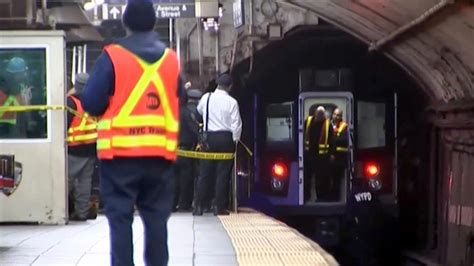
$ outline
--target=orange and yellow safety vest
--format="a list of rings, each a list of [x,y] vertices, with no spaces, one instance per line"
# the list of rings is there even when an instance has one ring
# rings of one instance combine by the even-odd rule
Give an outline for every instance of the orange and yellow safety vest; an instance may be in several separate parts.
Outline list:
[[[176,53],[170,49],[166,49],[162,57],[154,63],[148,63],[126,49],[118,45],[109,45],[105,49],[113,64],[115,76],[115,88],[114,95],[110,97],[109,105],[98,123],[98,130],[97,149],[99,159],[112,159],[116,157],[161,157],[172,161],[176,160],[179,125],[179,107],[177,94],[179,73],[179,64]]]
[[[70,96],[71,100],[75,103],[76,107],[77,114],[82,116],[82,118],[78,116],[74,116],[70,126],[69,125],[67,141],[69,147],[90,144],[96,143],[97,137],[97,124],[93,122],[87,113],[85,113],[81,103],[79,99],[74,96]]]
[[[20,106],[22,101],[20,96],[14,96],[5,94],[4,92],[0,90],[0,106],[5,107],[9,107]],[[16,112],[4,111],[0,111],[0,123],[8,124],[12,125],[16,125],[17,121],[17,114]]]
[[[334,126],[334,131],[335,137],[340,137],[341,135],[347,127],[347,123],[343,121],[342,121],[337,124],[339,125]],[[336,146],[336,152],[347,152],[348,150],[349,149],[345,146]]]

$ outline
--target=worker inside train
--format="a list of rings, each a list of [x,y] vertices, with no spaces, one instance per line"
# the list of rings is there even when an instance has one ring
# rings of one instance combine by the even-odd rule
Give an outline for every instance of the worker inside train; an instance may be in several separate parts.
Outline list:
[[[313,113],[306,118],[304,130],[304,194],[305,202],[311,202],[314,200],[312,196],[312,188],[315,187],[316,201],[328,201],[332,198],[330,194],[331,190],[330,186],[331,182],[331,162],[335,161],[334,152],[335,148],[333,144],[334,134],[329,120],[326,115],[326,109],[322,106],[318,106]],[[314,177],[314,186],[312,181]]]
[[[333,110],[331,123],[333,130],[333,141],[335,148],[334,158],[335,158],[331,168],[332,168],[331,181],[330,185],[331,191],[330,196],[334,201],[338,201],[340,198],[340,185],[345,176],[349,160],[348,154],[349,142],[349,132],[348,125],[343,119],[343,110],[337,107]]]

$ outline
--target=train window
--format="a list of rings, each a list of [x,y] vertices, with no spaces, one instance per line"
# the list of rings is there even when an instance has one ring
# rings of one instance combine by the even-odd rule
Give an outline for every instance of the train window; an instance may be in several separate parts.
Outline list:
[[[268,142],[289,141],[293,141],[293,115],[292,113],[293,103],[279,103],[277,104],[271,104],[267,106],[266,113],[266,130],[267,134],[266,138]]]
[[[357,106],[358,110],[357,115],[357,143],[359,148],[362,149],[382,147],[386,147],[385,122],[385,116],[386,108],[385,103],[379,103],[358,101]]]
[[[0,106],[8,106],[47,105],[46,92],[46,48],[0,48]],[[46,128],[47,112],[42,111],[12,112],[0,111],[0,139],[43,139],[48,137],[47,126]]]

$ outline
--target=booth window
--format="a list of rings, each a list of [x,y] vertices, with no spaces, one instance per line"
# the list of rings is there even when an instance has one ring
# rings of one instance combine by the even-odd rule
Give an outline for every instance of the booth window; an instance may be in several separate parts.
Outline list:
[[[0,106],[7,107],[34,105],[47,105],[46,62],[46,48],[0,48]],[[4,110],[0,110],[0,139],[43,139],[48,137],[47,126],[47,111],[12,112]]]

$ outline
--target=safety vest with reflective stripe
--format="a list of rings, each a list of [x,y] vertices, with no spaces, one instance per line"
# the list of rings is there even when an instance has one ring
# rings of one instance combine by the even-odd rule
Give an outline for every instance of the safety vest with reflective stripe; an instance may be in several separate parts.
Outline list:
[[[111,98],[107,109],[98,124],[98,131],[97,150],[99,159],[112,159],[116,157],[161,157],[172,161],[176,160],[178,132],[179,128],[179,107],[177,94],[179,73],[179,66],[176,53],[170,49],[166,49],[163,55],[158,61],[151,63],[146,62],[131,52],[118,45],[109,45],[105,49],[113,64],[115,76],[115,87],[114,94]]]
[[[75,103],[76,107],[76,111],[78,115],[82,115],[82,118],[75,115],[68,130],[68,136],[67,138],[68,146],[75,146],[96,143],[97,137],[97,124],[94,123],[87,113],[85,113],[81,104],[80,100],[73,96],[70,96],[71,100]]]
[[[321,129],[321,132],[319,140],[319,154],[327,154],[329,151],[329,145],[328,141],[329,135],[329,131],[330,121],[326,118]],[[310,143],[308,135],[309,135],[309,131],[311,123],[313,119],[313,116],[309,116],[306,121],[305,130],[306,134],[305,135],[305,150],[308,151],[310,147],[309,148]]]
[[[343,132],[344,132],[347,127],[347,123],[343,121],[342,120],[339,124],[333,127],[334,129],[335,138],[336,137],[340,137]],[[336,152],[347,152],[348,150],[349,149],[345,146],[336,146]]]
[[[18,96],[7,95],[0,90],[0,106],[4,107],[8,107],[19,106],[21,105],[21,98],[22,97]],[[0,111],[0,123],[8,124],[12,125],[16,125],[17,121],[17,112]]]

